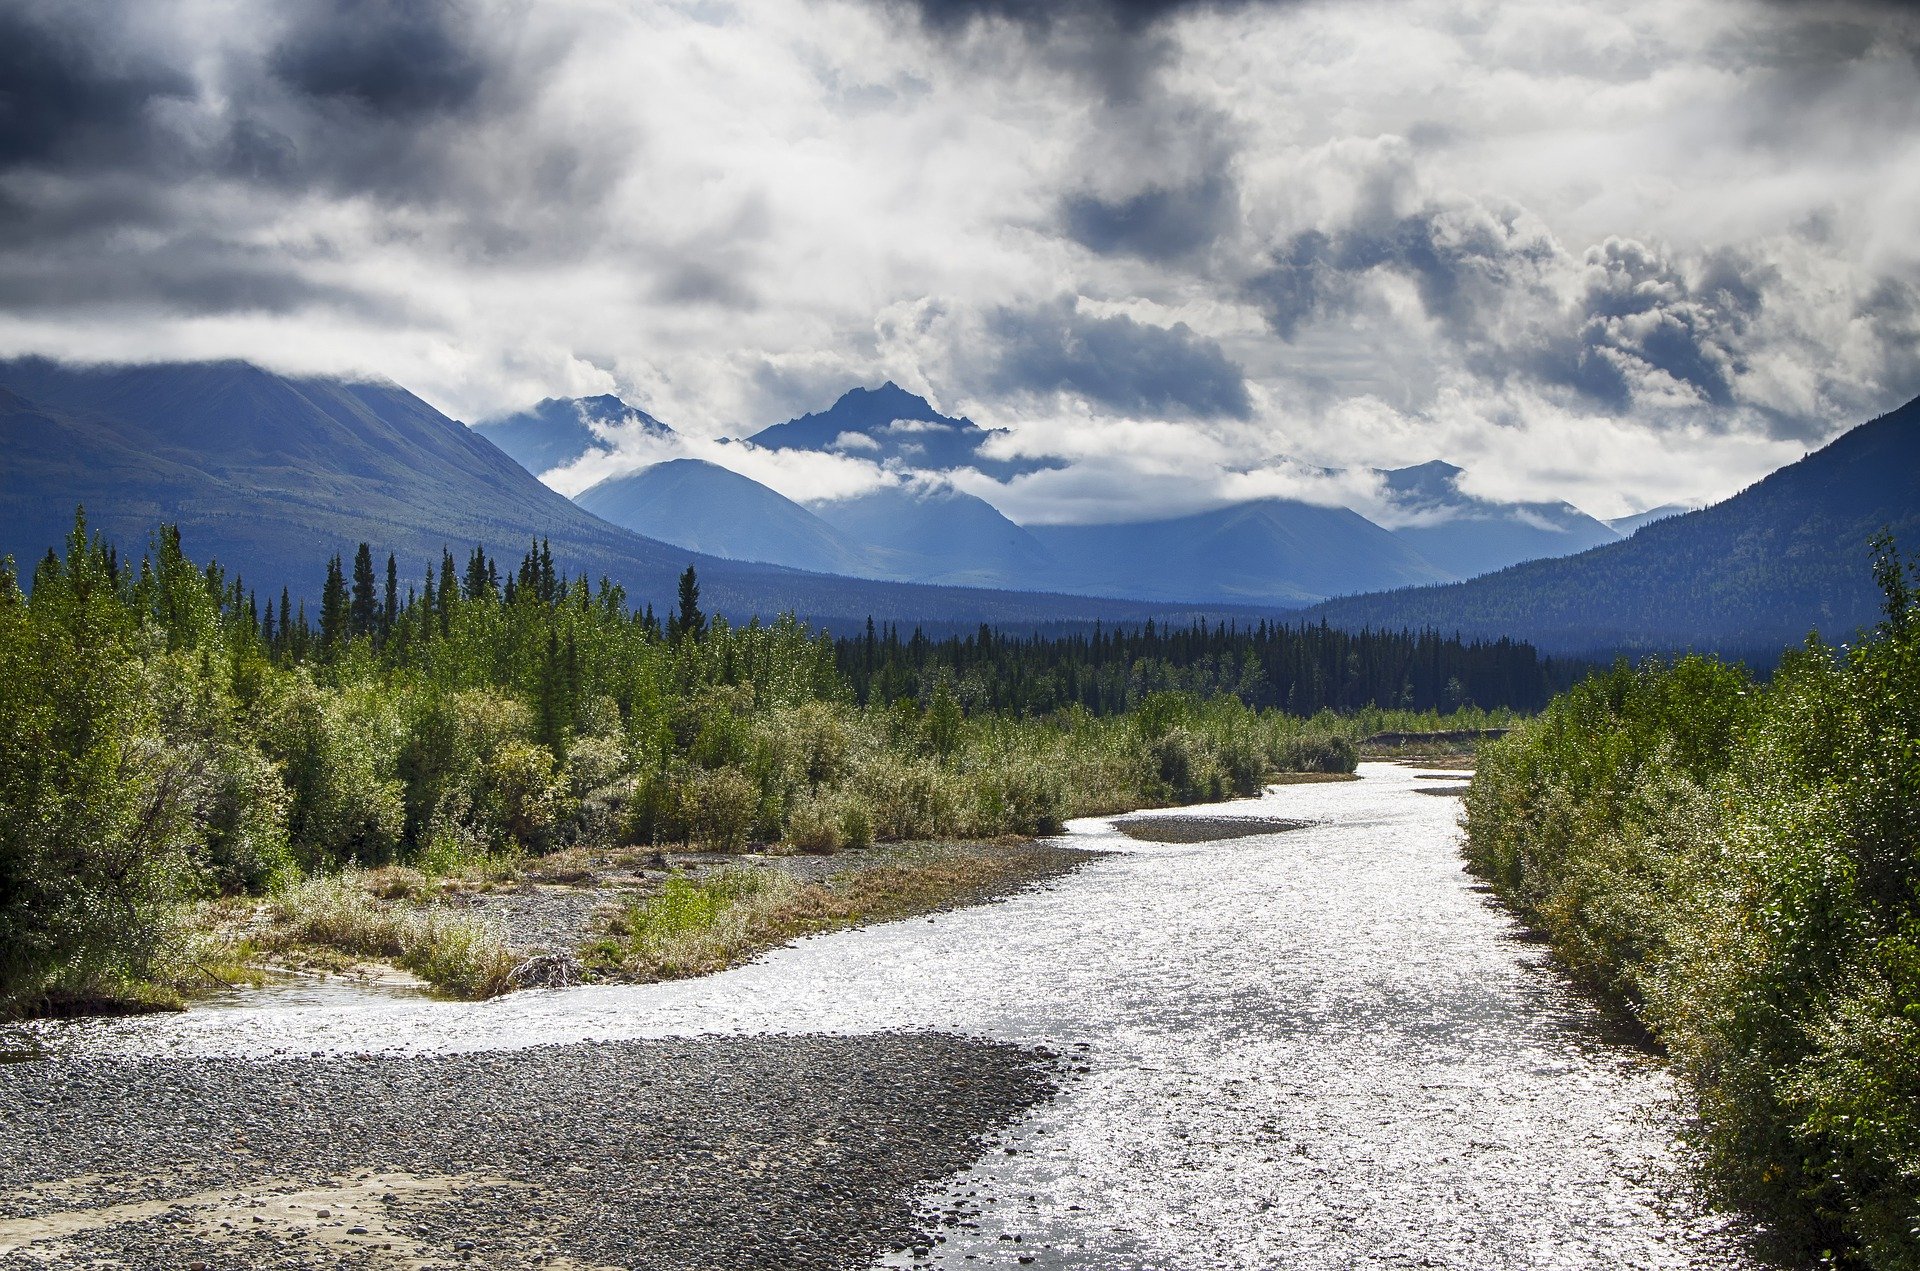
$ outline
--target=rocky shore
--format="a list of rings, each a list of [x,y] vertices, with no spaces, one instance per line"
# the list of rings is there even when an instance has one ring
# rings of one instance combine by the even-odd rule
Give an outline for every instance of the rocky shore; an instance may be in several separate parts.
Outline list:
[[[51,1059],[0,1066],[0,1267],[343,1268],[820,1268],[865,1266],[889,1250],[930,1250],[935,1239],[915,1209],[928,1184],[966,1167],[1000,1129],[1052,1095],[1059,1064],[1046,1052],[943,1034],[695,1039],[570,1045],[450,1056],[365,1055],[309,1059]]]

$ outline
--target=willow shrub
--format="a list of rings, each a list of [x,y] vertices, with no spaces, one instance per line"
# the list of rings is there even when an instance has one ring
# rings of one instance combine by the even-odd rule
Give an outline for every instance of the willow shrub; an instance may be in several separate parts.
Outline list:
[[[1574,973],[1645,1024],[1667,1049],[1697,1104],[1705,1162],[1728,1198],[1769,1215],[1790,1253],[1874,1268],[1920,1267],[1920,614],[1898,562],[1885,550],[1878,571],[1889,615],[1873,639],[1847,650],[1812,642],[1785,661],[1770,684],[1756,688],[1740,670],[1702,659],[1613,670],[1581,684],[1503,741],[1484,748],[1467,802],[1468,860],[1528,919],[1542,927]]]

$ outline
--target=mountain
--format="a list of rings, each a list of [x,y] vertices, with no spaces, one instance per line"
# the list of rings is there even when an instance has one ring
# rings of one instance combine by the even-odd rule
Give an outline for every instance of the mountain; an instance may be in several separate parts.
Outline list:
[[[1012,522],[986,501],[938,483],[918,481],[903,485],[879,487],[861,495],[809,504],[811,511],[848,538],[865,545],[872,570],[881,576],[927,582],[1040,590],[1046,587],[1057,572],[1046,550],[1029,531]]]
[[[474,423],[472,428],[532,473],[539,474],[568,465],[592,451],[610,451],[607,433],[636,429],[661,438],[674,436],[671,428],[613,395],[576,398],[546,398],[528,410]]]
[[[1055,466],[1051,460],[994,458],[981,452],[995,438],[1008,435],[1005,430],[984,429],[967,419],[942,415],[924,399],[888,382],[877,389],[856,388],[843,395],[829,409],[770,426],[751,436],[748,440],[765,448],[834,452],[869,459],[884,466],[934,472],[972,468],[1001,480]]]
[[[1686,513],[1693,509],[1683,504],[1667,504],[1638,513],[1608,520],[1607,524],[1621,536],[1630,536],[1646,525],[1670,517]]]
[[[1111,524],[1042,526],[1032,531],[1054,560],[1056,584],[1104,595],[1126,595],[1169,600],[1230,600],[1246,603],[1294,606],[1349,592],[1449,578],[1394,535],[1351,510],[1269,498],[1173,519]]]
[[[163,520],[179,524],[190,556],[217,560],[264,595],[286,587],[313,600],[330,553],[350,553],[362,539],[398,555],[409,583],[447,547],[459,557],[479,542],[511,563],[533,537],[548,538],[563,570],[619,581],[636,602],[671,603],[680,570],[695,564],[708,610],[739,617],[787,612],[846,631],[874,618],[947,629],[987,622],[1012,628],[1070,620],[1139,621],[1197,616],[1194,609],[1056,595],[934,587],[836,577],[707,556],[640,536],[601,520],[550,489],[480,435],[395,384],[284,377],[238,361],[83,368],[29,358],[0,363],[0,449],[6,468],[0,487],[0,554],[12,554],[25,569],[67,535],[76,503],[86,504],[90,522],[130,552]]]
[[[663,542],[729,559],[775,563],[818,572],[870,576],[873,568],[863,549],[813,513],[758,482],[712,463],[694,459],[676,459],[603,481],[575,496],[576,504],[611,523]]]
[[[1776,650],[1818,628],[1828,639],[1845,640],[1877,619],[1880,600],[1869,570],[1868,539],[1883,526],[1891,529],[1911,551],[1920,544],[1920,398],[1862,426],[1717,505],[1655,521],[1622,541],[1570,557],[1530,562],[1464,583],[1329,600],[1307,614],[1345,627],[1436,627],[1449,632],[1515,636],[1561,651],[1699,647],[1738,651]]]
[[[1569,555],[1619,539],[1621,532],[1566,503],[1501,503],[1466,494],[1458,484],[1464,470],[1447,463],[1437,461],[1379,473],[1404,523],[1393,532],[1433,564],[1461,579],[1484,574],[1527,560]]]

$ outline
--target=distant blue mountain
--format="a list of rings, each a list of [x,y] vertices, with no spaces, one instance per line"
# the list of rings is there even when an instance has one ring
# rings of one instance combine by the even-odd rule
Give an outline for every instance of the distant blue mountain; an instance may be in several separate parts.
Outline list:
[[[550,489],[483,437],[395,384],[281,376],[242,362],[81,367],[25,358],[0,365],[0,555],[12,555],[25,572],[70,530],[75,504],[85,503],[90,522],[132,555],[160,521],[179,524],[187,551],[199,562],[214,558],[265,597],[286,586],[297,596],[316,600],[329,554],[351,553],[361,540],[397,554],[407,584],[448,548],[461,558],[478,542],[512,562],[534,537],[548,539],[562,569],[622,583],[633,600],[670,605],[680,571],[695,564],[708,610],[734,616],[792,611],[842,631],[857,630],[867,617],[953,629],[986,621],[1009,626],[1076,619],[1137,622],[1171,615],[1165,606],[1024,592],[914,586],[725,560],[646,538],[602,520]]]
[[[674,435],[671,428],[612,394],[582,398],[547,398],[525,411],[477,422],[471,427],[535,475],[568,465],[591,452],[611,450],[606,434],[624,430],[637,430],[664,438]]]
[[[1399,512],[1415,519],[1395,529],[1394,534],[1446,573],[1462,578],[1473,577],[1528,560],[1571,555],[1618,539],[1621,532],[1566,503],[1501,503],[1466,494],[1458,486],[1463,470],[1443,461],[1379,472]]]
[[[720,557],[777,564],[826,573],[872,577],[874,569],[864,550],[818,516],[762,484],[702,459],[675,459],[602,482],[575,496],[575,502],[598,517],[648,537]]]
[[[1017,525],[984,500],[937,483],[917,482],[902,486],[882,486],[859,496],[809,504],[813,512],[847,537],[863,544],[878,575],[912,581],[1041,590],[1055,580],[1066,585],[1070,580],[1058,578],[1047,552],[1029,531]]]
[[[967,419],[942,415],[923,399],[889,382],[877,389],[856,388],[843,395],[832,407],[766,428],[748,439],[768,449],[832,452],[870,459],[885,466],[941,473],[969,467],[1001,480],[1059,465],[1057,461],[1020,458],[1002,459],[982,454],[982,448],[993,438],[1006,435],[1005,430],[984,429]]]
[[[1685,504],[1666,504],[1638,513],[1608,520],[1607,524],[1623,537],[1631,535],[1648,524],[1694,510]]]
[[[1309,611],[1339,626],[1429,627],[1475,635],[1511,635],[1559,651],[1698,648],[1771,652],[1798,641],[1814,628],[1836,642],[1877,621],[1880,599],[1870,573],[1868,541],[1881,528],[1890,528],[1910,552],[1920,541],[1920,399],[1847,433],[1720,504],[1651,522],[1628,538],[1566,558],[1532,561],[1459,584],[1338,598]]]
[[[1056,583],[1096,594],[1190,601],[1207,600],[1298,606],[1336,595],[1451,578],[1394,535],[1351,510],[1269,498],[1178,518],[1111,524],[1036,526],[1032,532],[1053,558]]]

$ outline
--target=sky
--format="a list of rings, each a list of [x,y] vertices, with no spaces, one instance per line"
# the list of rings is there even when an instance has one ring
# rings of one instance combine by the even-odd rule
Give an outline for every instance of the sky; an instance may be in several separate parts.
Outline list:
[[[880,479],[854,461],[788,463],[717,445],[888,379],[1008,436],[997,446],[1059,462],[1008,482],[965,471],[954,479],[1022,521],[1119,519],[1272,494],[1365,504],[1365,470],[1447,458],[1487,497],[1571,501],[1599,516],[1722,497],[1920,391],[1920,21],[1904,5],[1763,0],[1053,0],[705,0],[607,3],[162,0],[0,6],[0,351],[108,361],[241,356],[287,372],[388,377],[468,421],[555,397],[614,392],[689,436],[689,451],[741,464],[791,495]]]

